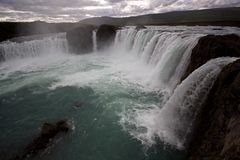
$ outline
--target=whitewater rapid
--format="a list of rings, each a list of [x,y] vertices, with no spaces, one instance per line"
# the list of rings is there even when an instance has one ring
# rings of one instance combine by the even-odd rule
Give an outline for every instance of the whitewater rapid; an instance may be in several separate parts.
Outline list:
[[[190,60],[191,52],[198,42],[200,38],[208,34],[215,34],[219,35],[233,33],[240,33],[239,29],[230,27],[191,27],[179,26],[181,27],[156,27],[150,26],[146,29],[137,30],[132,27],[123,28],[117,32],[115,40],[108,50],[101,52],[97,51],[96,31],[93,32],[94,53],[86,55],[76,55],[68,53],[68,46],[65,33],[55,35],[51,35],[44,38],[22,42],[15,42],[9,41],[0,43],[0,51],[5,61],[0,63],[0,95],[2,95],[16,91],[27,86],[38,86],[44,90],[52,92],[65,87],[69,87],[84,88],[89,87],[95,95],[100,95],[101,99],[97,104],[101,104],[104,102],[103,108],[108,111],[111,107],[111,113],[118,117],[117,123],[128,133],[143,144],[151,146],[160,141],[166,144],[169,144],[183,150],[188,136],[191,131],[191,127],[195,117],[222,68],[236,59],[234,58],[223,58],[213,59],[197,69],[181,83],[181,78],[185,71]]]

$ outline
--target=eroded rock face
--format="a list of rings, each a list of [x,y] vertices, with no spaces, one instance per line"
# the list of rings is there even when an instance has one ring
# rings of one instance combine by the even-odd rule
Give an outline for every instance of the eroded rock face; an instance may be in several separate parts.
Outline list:
[[[223,69],[214,85],[204,106],[203,106],[201,114],[199,114],[198,119],[198,123],[193,131],[193,136],[188,151],[189,155],[188,159],[191,160],[235,160],[239,159],[240,155],[240,60],[238,60],[228,65]]]
[[[44,123],[41,129],[41,132],[37,138],[36,138],[29,144],[27,146],[24,150],[24,152],[21,156],[17,156],[14,160],[22,160],[30,157],[34,157],[38,155],[38,154],[46,149],[53,144],[53,140],[57,135],[61,133],[65,133],[69,131],[70,129],[70,127],[66,120],[60,120],[54,124],[48,123]]]
[[[101,25],[98,29],[96,34],[97,38],[97,48],[98,50],[102,50],[110,46],[114,41],[116,33],[117,28],[115,26],[109,25]]]
[[[33,22],[0,22],[0,42],[4,41],[17,37],[27,36],[45,34],[54,33],[65,32],[77,26],[79,24],[77,23],[48,23],[41,21],[37,21]]]
[[[66,35],[69,46],[69,51],[73,53],[80,54],[89,53],[93,51],[93,38],[92,40],[93,35],[93,31],[96,27],[89,25],[83,25],[81,26],[76,28],[72,30],[67,32],[67,35]]]
[[[227,56],[232,57],[240,57],[240,37],[236,35],[232,34],[228,35],[223,35],[225,36],[216,35],[210,35],[200,38],[199,42],[198,43],[194,48],[192,51],[190,63],[185,74],[182,79],[184,79],[191,73],[196,69],[204,64],[211,59],[219,57],[223,57]]]
[[[137,25],[136,28],[136,30],[145,29],[147,28],[143,25]]]
[[[0,62],[6,61],[5,60],[5,59],[3,55],[3,50],[2,52],[0,48]]]

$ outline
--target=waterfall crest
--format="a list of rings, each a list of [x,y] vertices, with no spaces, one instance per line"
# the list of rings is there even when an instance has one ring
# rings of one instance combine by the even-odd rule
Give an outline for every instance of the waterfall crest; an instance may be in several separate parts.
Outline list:
[[[171,93],[180,81],[182,75],[185,71],[190,59],[191,53],[192,50],[197,43],[202,34],[191,34],[183,32],[161,32],[157,30],[151,30],[145,29],[137,31],[131,28],[129,29],[125,29],[118,31],[115,41],[116,48],[122,49],[136,55],[140,61],[152,67],[152,76],[148,77],[148,84],[153,88],[157,88],[162,90],[166,90],[167,92]]]
[[[33,57],[41,55],[53,54],[57,52],[65,53],[68,52],[68,46],[65,33],[61,33],[61,34],[54,35],[45,37],[41,39],[38,39],[29,41],[25,41],[20,43],[8,41],[0,43],[0,53],[7,62],[7,60],[16,59],[29,57]]]

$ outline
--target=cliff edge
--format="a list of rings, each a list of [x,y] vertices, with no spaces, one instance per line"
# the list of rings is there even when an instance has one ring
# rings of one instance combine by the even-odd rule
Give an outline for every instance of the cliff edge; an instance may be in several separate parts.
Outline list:
[[[234,62],[224,67],[210,92],[207,99],[202,107],[201,111],[196,119],[196,123],[193,129],[191,140],[188,149],[188,160],[237,160],[240,156],[240,58]],[[236,35],[227,35],[225,36],[207,36],[202,38],[193,50],[191,61],[185,76],[187,76],[193,70],[210,59],[225,56],[240,57],[240,37]]]

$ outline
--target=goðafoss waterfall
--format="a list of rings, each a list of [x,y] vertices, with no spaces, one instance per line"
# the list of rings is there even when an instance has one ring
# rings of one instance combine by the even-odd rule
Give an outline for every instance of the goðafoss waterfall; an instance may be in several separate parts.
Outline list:
[[[90,151],[96,153],[95,159],[106,154],[113,159],[117,156],[127,157],[131,159],[146,159],[147,154],[140,152],[143,146],[152,147],[160,141],[162,144],[180,150],[184,149],[193,125],[195,118],[223,67],[237,59],[233,57],[225,57],[212,59],[195,70],[182,81],[182,78],[188,67],[193,49],[198,43],[199,39],[209,34],[220,35],[238,32],[235,28],[224,27],[220,30],[215,30],[211,27],[164,27],[154,27],[150,26],[145,29],[136,29],[132,27],[127,27],[117,30],[115,39],[109,47],[102,51],[97,51],[97,29],[92,32],[93,53],[81,55],[70,54],[65,32],[26,41],[7,41],[0,43],[0,56],[3,60],[0,64],[0,116],[5,122],[4,131],[0,133],[0,137],[9,136],[8,145],[15,142],[14,136],[21,139],[28,139],[27,135],[34,131],[34,126],[49,117],[53,119],[66,116],[73,121],[76,129],[71,136],[71,142],[66,142],[66,147],[62,150],[64,159],[84,159]],[[173,151],[169,152],[163,150],[156,154],[151,151],[152,157],[165,156],[170,159]],[[59,158],[59,152],[55,152],[46,159]],[[133,155],[129,154],[129,148],[136,148]],[[11,128],[25,128],[15,132]],[[5,147],[8,152],[12,147]],[[18,106],[25,106],[19,110]],[[5,118],[5,114],[12,118]],[[8,110],[17,110],[12,113]],[[14,149],[21,148],[16,145]]]

